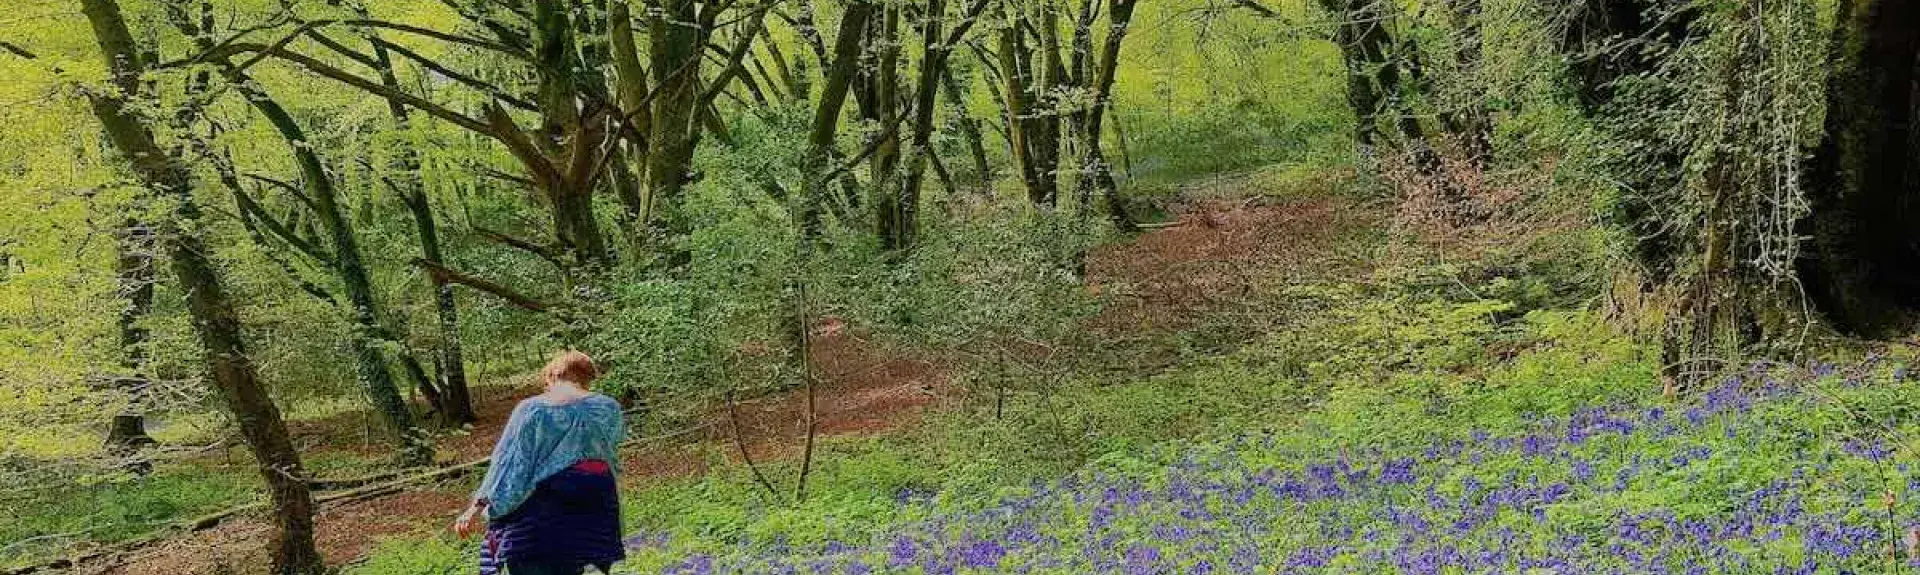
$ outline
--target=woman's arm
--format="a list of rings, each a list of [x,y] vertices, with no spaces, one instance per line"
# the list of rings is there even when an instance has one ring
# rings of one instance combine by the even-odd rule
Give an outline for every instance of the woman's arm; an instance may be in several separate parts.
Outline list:
[[[484,510],[489,518],[498,516],[497,509],[514,506],[531,487],[525,481],[530,462],[525,449],[531,444],[530,435],[535,431],[531,420],[533,416],[530,402],[522,402],[512,412],[492,452],[486,475],[474,494],[469,509]]]

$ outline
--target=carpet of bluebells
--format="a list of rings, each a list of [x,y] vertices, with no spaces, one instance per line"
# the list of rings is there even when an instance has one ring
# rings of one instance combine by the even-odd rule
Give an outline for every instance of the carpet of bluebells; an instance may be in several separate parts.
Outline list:
[[[894,501],[912,521],[876,527],[865,540],[792,543],[778,539],[691,543],[652,533],[633,536],[634,568],[673,574],[740,573],[1062,573],[1195,574],[1306,573],[1765,573],[1794,574],[1885,573],[1913,571],[1914,522],[1920,519],[1920,476],[1908,468],[1901,435],[1907,383],[1905,370],[1871,360],[1843,374],[1831,366],[1750,371],[1678,400],[1592,405],[1560,416],[1530,415],[1497,431],[1465,429],[1422,438],[1340,443],[1310,428],[1168,447],[1138,457],[1152,466],[1119,469],[1100,466],[963,509],[937,504],[934,494],[903,492]]]

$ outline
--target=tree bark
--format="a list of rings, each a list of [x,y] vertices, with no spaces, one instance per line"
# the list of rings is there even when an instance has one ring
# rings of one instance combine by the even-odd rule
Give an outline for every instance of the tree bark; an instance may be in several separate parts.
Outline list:
[[[126,99],[140,93],[139,80],[147,69],[115,0],[80,0],[81,9],[89,21],[118,93],[90,92],[91,107],[114,147],[127,158],[137,178],[155,199],[174,203],[173,219],[159,237],[186,299],[189,316],[203,353],[208,379],[230,411],[268,487],[276,528],[269,542],[269,571],[278,575],[321,575],[326,569],[313,542],[314,503],[305,481],[305,471],[278,411],[248,358],[238,317],[221,284],[206,245],[198,235],[200,214],[192,199],[192,174],[177,157],[167,154]]]

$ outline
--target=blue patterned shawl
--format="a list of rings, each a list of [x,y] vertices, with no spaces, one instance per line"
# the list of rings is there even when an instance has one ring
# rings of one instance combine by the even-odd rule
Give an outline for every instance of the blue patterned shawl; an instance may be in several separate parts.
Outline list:
[[[618,475],[618,446],[624,436],[623,412],[616,400],[600,394],[592,394],[583,399],[563,404],[552,403],[538,396],[521,401],[512,413],[495,447],[486,476],[473,496],[488,500],[487,519],[494,520],[513,512],[528,498],[538,483],[583,460],[603,460],[613,467],[613,475]]]

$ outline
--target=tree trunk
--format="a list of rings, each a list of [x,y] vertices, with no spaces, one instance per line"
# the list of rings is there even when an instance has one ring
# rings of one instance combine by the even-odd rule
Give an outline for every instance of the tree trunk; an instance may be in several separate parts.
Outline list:
[[[1680,188],[1687,149],[1662,134],[1665,119],[1645,114],[1638,106],[1681,99],[1684,88],[1665,82],[1641,84],[1642,96],[1619,110],[1614,109],[1620,80],[1655,73],[1677,47],[1693,41],[1699,10],[1686,0],[1588,0],[1574,4],[1542,0],[1542,6],[1567,14],[1556,43],[1563,58],[1568,61],[1568,79],[1578,104],[1588,116],[1609,121],[1601,124],[1612,132],[1608,137],[1631,145],[1637,152],[1615,169],[1626,187],[1638,190],[1672,190]],[[1677,255],[1688,240],[1665,218],[1663,204],[1673,198],[1655,198],[1649,201],[1622,202],[1611,217],[1634,238],[1634,257],[1645,271],[1648,284],[1665,282],[1678,271]]]
[[[652,224],[653,210],[653,190],[646,185],[648,161],[647,156],[652,110],[645,100],[649,87],[646,71],[640,62],[628,0],[613,0],[609,10],[612,59],[615,69],[616,95],[620,105],[621,121],[616,123],[633,158],[631,165],[634,184],[631,191],[621,190],[620,197],[630,219],[635,225],[646,226]],[[616,153],[619,159],[614,169],[623,172],[628,171],[625,155]]]
[[[440,339],[436,361],[441,402],[436,404],[444,423],[456,426],[477,421],[472,404],[464,363],[460,336],[458,308],[452,285],[439,276],[427,274],[430,289],[434,292]],[[421,161],[418,152],[410,146],[403,146],[398,152],[396,170],[401,175],[396,188],[414,221],[423,259],[434,264],[444,264],[431,205],[420,178]],[[372,40],[372,51],[382,85],[397,91],[400,87],[389,53],[375,31],[369,31]],[[408,108],[395,101],[388,100],[389,111],[397,130],[405,133],[411,125]]]
[[[936,151],[932,149],[934,111],[942,83],[947,84],[957,103],[957,91],[947,67],[953,43],[958,42],[977,20],[985,4],[979,3],[967,10],[951,35],[943,35],[942,29],[945,13],[944,0],[928,0],[922,31],[923,57],[915,87],[911,143],[908,150],[907,164],[894,199],[898,202],[894,214],[898,224],[897,233],[887,245],[891,248],[908,248],[915,242],[920,188],[929,162],[950,188],[950,178],[939,164]],[[962,123],[966,122],[964,107],[960,109]]]
[[[452,284],[442,275],[427,273],[429,284],[435,296],[435,307],[440,337],[436,361],[439,386],[443,401],[439,405],[443,422],[455,426],[479,420],[473,408],[470,391],[464,367],[463,351],[460,339],[458,307]],[[413,217],[421,246],[423,260],[436,265],[444,265],[430,204],[424,193],[417,192],[402,197]]]
[[[282,420],[247,355],[237,315],[221,285],[205,243],[198,236],[200,213],[193,202],[191,173],[179,159],[164,152],[151,131],[123,98],[139,93],[139,79],[147,68],[114,0],[80,0],[81,7],[90,23],[119,93],[89,93],[93,112],[100,121],[114,147],[129,161],[137,178],[155,199],[174,203],[173,218],[160,237],[185,297],[190,318],[201,346],[209,380],[231,413],[267,484],[276,528],[269,542],[270,572],[279,575],[318,575],[326,571],[313,541],[314,503],[306,484],[303,466]]]
[[[1057,199],[1056,164],[1048,164],[1046,150],[1053,142],[1043,134],[1046,123],[1034,109],[1037,92],[1030,54],[1022,31],[1024,24],[1017,7],[1006,1],[1001,5],[1008,22],[1000,31],[997,56],[1002,69],[1004,97],[1011,154],[1027,189],[1029,200],[1036,205],[1052,207]]]
[[[417,466],[429,462],[431,454],[423,431],[417,427],[411,412],[392,377],[378,341],[382,332],[377,304],[369,272],[365,266],[355,233],[342,208],[332,179],[304,131],[288,112],[247,75],[223,58],[214,61],[228,82],[237,89],[256,110],[269,121],[287,143],[301,172],[314,212],[330,236],[334,268],[347,298],[348,313],[354,327],[348,341],[355,357],[356,375],[376,410],[387,424],[404,463]],[[212,37],[202,34],[198,39],[203,50],[212,48]]]
[[[896,3],[884,6],[881,21],[869,43],[880,51],[876,69],[872,70],[874,90],[870,104],[874,112],[874,119],[882,128],[876,135],[875,150],[869,161],[871,173],[870,182],[878,196],[874,203],[877,234],[884,250],[904,249],[912,233],[907,217],[900,175],[895,173],[901,156],[899,132],[900,114],[899,56],[901,51],[898,32],[901,9]]]
[[[835,164],[833,150],[843,108],[857,70],[864,43],[865,31],[874,10],[873,4],[862,0],[854,0],[847,5],[842,17],[820,99],[816,106],[809,133],[808,147],[802,161],[803,189],[797,210],[801,225],[803,241],[811,241],[819,237],[822,225],[820,211],[825,201],[831,166]]]
[[[1365,155],[1370,155],[1373,148],[1380,143],[1382,116],[1392,114],[1396,129],[1411,147],[1424,142],[1424,135],[1417,119],[1412,114],[1398,108],[1402,98],[1401,73],[1399,65],[1391,56],[1393,38],[1387,26],[1387,20],[1390,8],[1381,0],[1322,0],[1322,4],[1339,22],[1335,32],[1335,40],[1341,49],[1348,73],[1348,99],[1357,119],[1356,140]]]
[[[651,71],[656,83],[651,115],[647,175],[656,219],[664,218],[667,228],[674,233],[686,232],[686,224],[678,213],[660,213],[662,207],[670,212],[683,195],[691,170],[701,112],[699,71],[704,42],[703,34],[697,24],[694,0],[661,0],[649,9],[649,28]]]
[[[1575,93],[1583,107],[1590,113],[1601,110],[1615,98],[1618,80],[1654,71],[1667,56],[1667,52],[1692,31],[1697,9],[1684,0],[1587,0],[1571,4],[1548,2],[1554,10],[1569,8],[1569,17],[1558,40],[1561,52],[1568,57]]]
[[[952,107],[955,121],[968,147],[969,155],[975,167],[975,180],[979,189],[990,191],[994,175],[985,150],[983,136],[977,119],[968,112],[966,95],[952,71],[951,66],[947,66],[941,77],[943,88]]]
[[[1041,43],[1038,64],[1029,61],[1029,65],[1039,67],[1029,72],[1037,79],[1030,101],[1035,105],[1028,138],[1031,143],[1030,150],[1034,157],[1035,169],[1049,195],[1057,201],[1060,176],[1061,143],[1062,129],[1060,95],[1071,88],[1061,56],[1061,47],[1059,37],[1059,0],[1041,0],[1038,26]]]
[[[808,96],[808,85],[798,78],[793,72],[782,49],[767,27],[762,27],[760,31],[761,39],[760,43],[767,49],[769,58],[773,63],[773,69],[777,74],[781,84],[792,100],[805,100]]]
[[[1110,163],[1106,159],[1101,141],[1104,114],[1111,105],[1111,94],[1117,71],[1120,52],[1137,0],[1111,0],[1109,10],[1110,28],[1103,44],[1090,86],[1093,96],[1093,104],[1084,115],[1080,129],[1083,147],[1087,156],[1087,172],[1080,182],[1081,196],[1089,199],[1097,190],[1107,204],[1110,218],[1117,228],[1126,232],[1137,231],[1137,226],[1126,210],[1125,202],[1120,196]]]
[[[1381,121],[1390,120],[1413,164],[1421,175],[1431,178],[1442,176],[1440,159],[1428,141],[1424,129],[1410,104],[1403,81],[1401,65],[1396,55],[1394,38],[1388,27],[1398,7],[1386,0],[1321,0],[1321,5],[1338,20],[1334,39],[1341,49],[1348,73],[1348,100],[1356,116],[1356,142],[1363,161],[1371,161],[1382,134]],[[1440,182],[1450,204],[1454,203],[1455,187],[1449,182]],[[1418,55],[1409,41],[1402,49],[1405,54]],[[1418,76],[1417,66],[1412,71]]]
[[[1828,90],[1827,136],[1811,162],[1808,191],[1812,215],[1803,226],[1814,241],[1800,265],[1803,282],[1818,308],[1843,330],[1864,335],[1889,335],[1904,329],[1920,306],[1920,234],[1913,225],[1920,220],[1920,136],[1911,125],[1920,114],[1920,77],[1915,74],[1920,55],[1920,4],[1896,0],[1851,0],[1841,2],[1834,32]]]
[[[1482,74],[1484,51],[1481,35],[1481,0],[1451,0],[1449,15],[1456,45],[1455,55],[1456,71],[1464,81],[1459,84],[1466,88],[1451,94],[1460,100],[1446,103],[1447,111],[1441,115],[1448,131],[1457,139],[1461,154],[1473,169],[1483,169],[1492,152],[1492,121],[1483,97],[1468,91],[1486,81]]]
[[[556,238],[575,265],[595,267],[605,264],[610,255],[594,214],[592,196],[597,175],[590,170],[600,157],[605,121],[597,112],[606,103],[604,98],[583,98],[582,94],[593,94],[603,91],[597,70],[584,65],[575,42],[575,31],[568,16],[569,3],[558,0],[539,0],[533,3],[536,69],[539,79],[539,105],[542,122],[542,137],[536,142],[556,169],[556,176],[543,183],[552,212]]]
[[[105,441],[112,450],[131,451],[158,443],[145,430],[144,413],[149,396],[145,388],[150,384],[145,373],[147,345],[150,334],[143,322],[150,312],[154,296],[155,268],[154,258],[155,238],[148,224],[129,217],[116,233],[116,273],[119,294],[127,300],[121,309],[118,320],[122,373],[113,377],[113,386],[124,395],[125,406],[122,412],[116,415]]]

